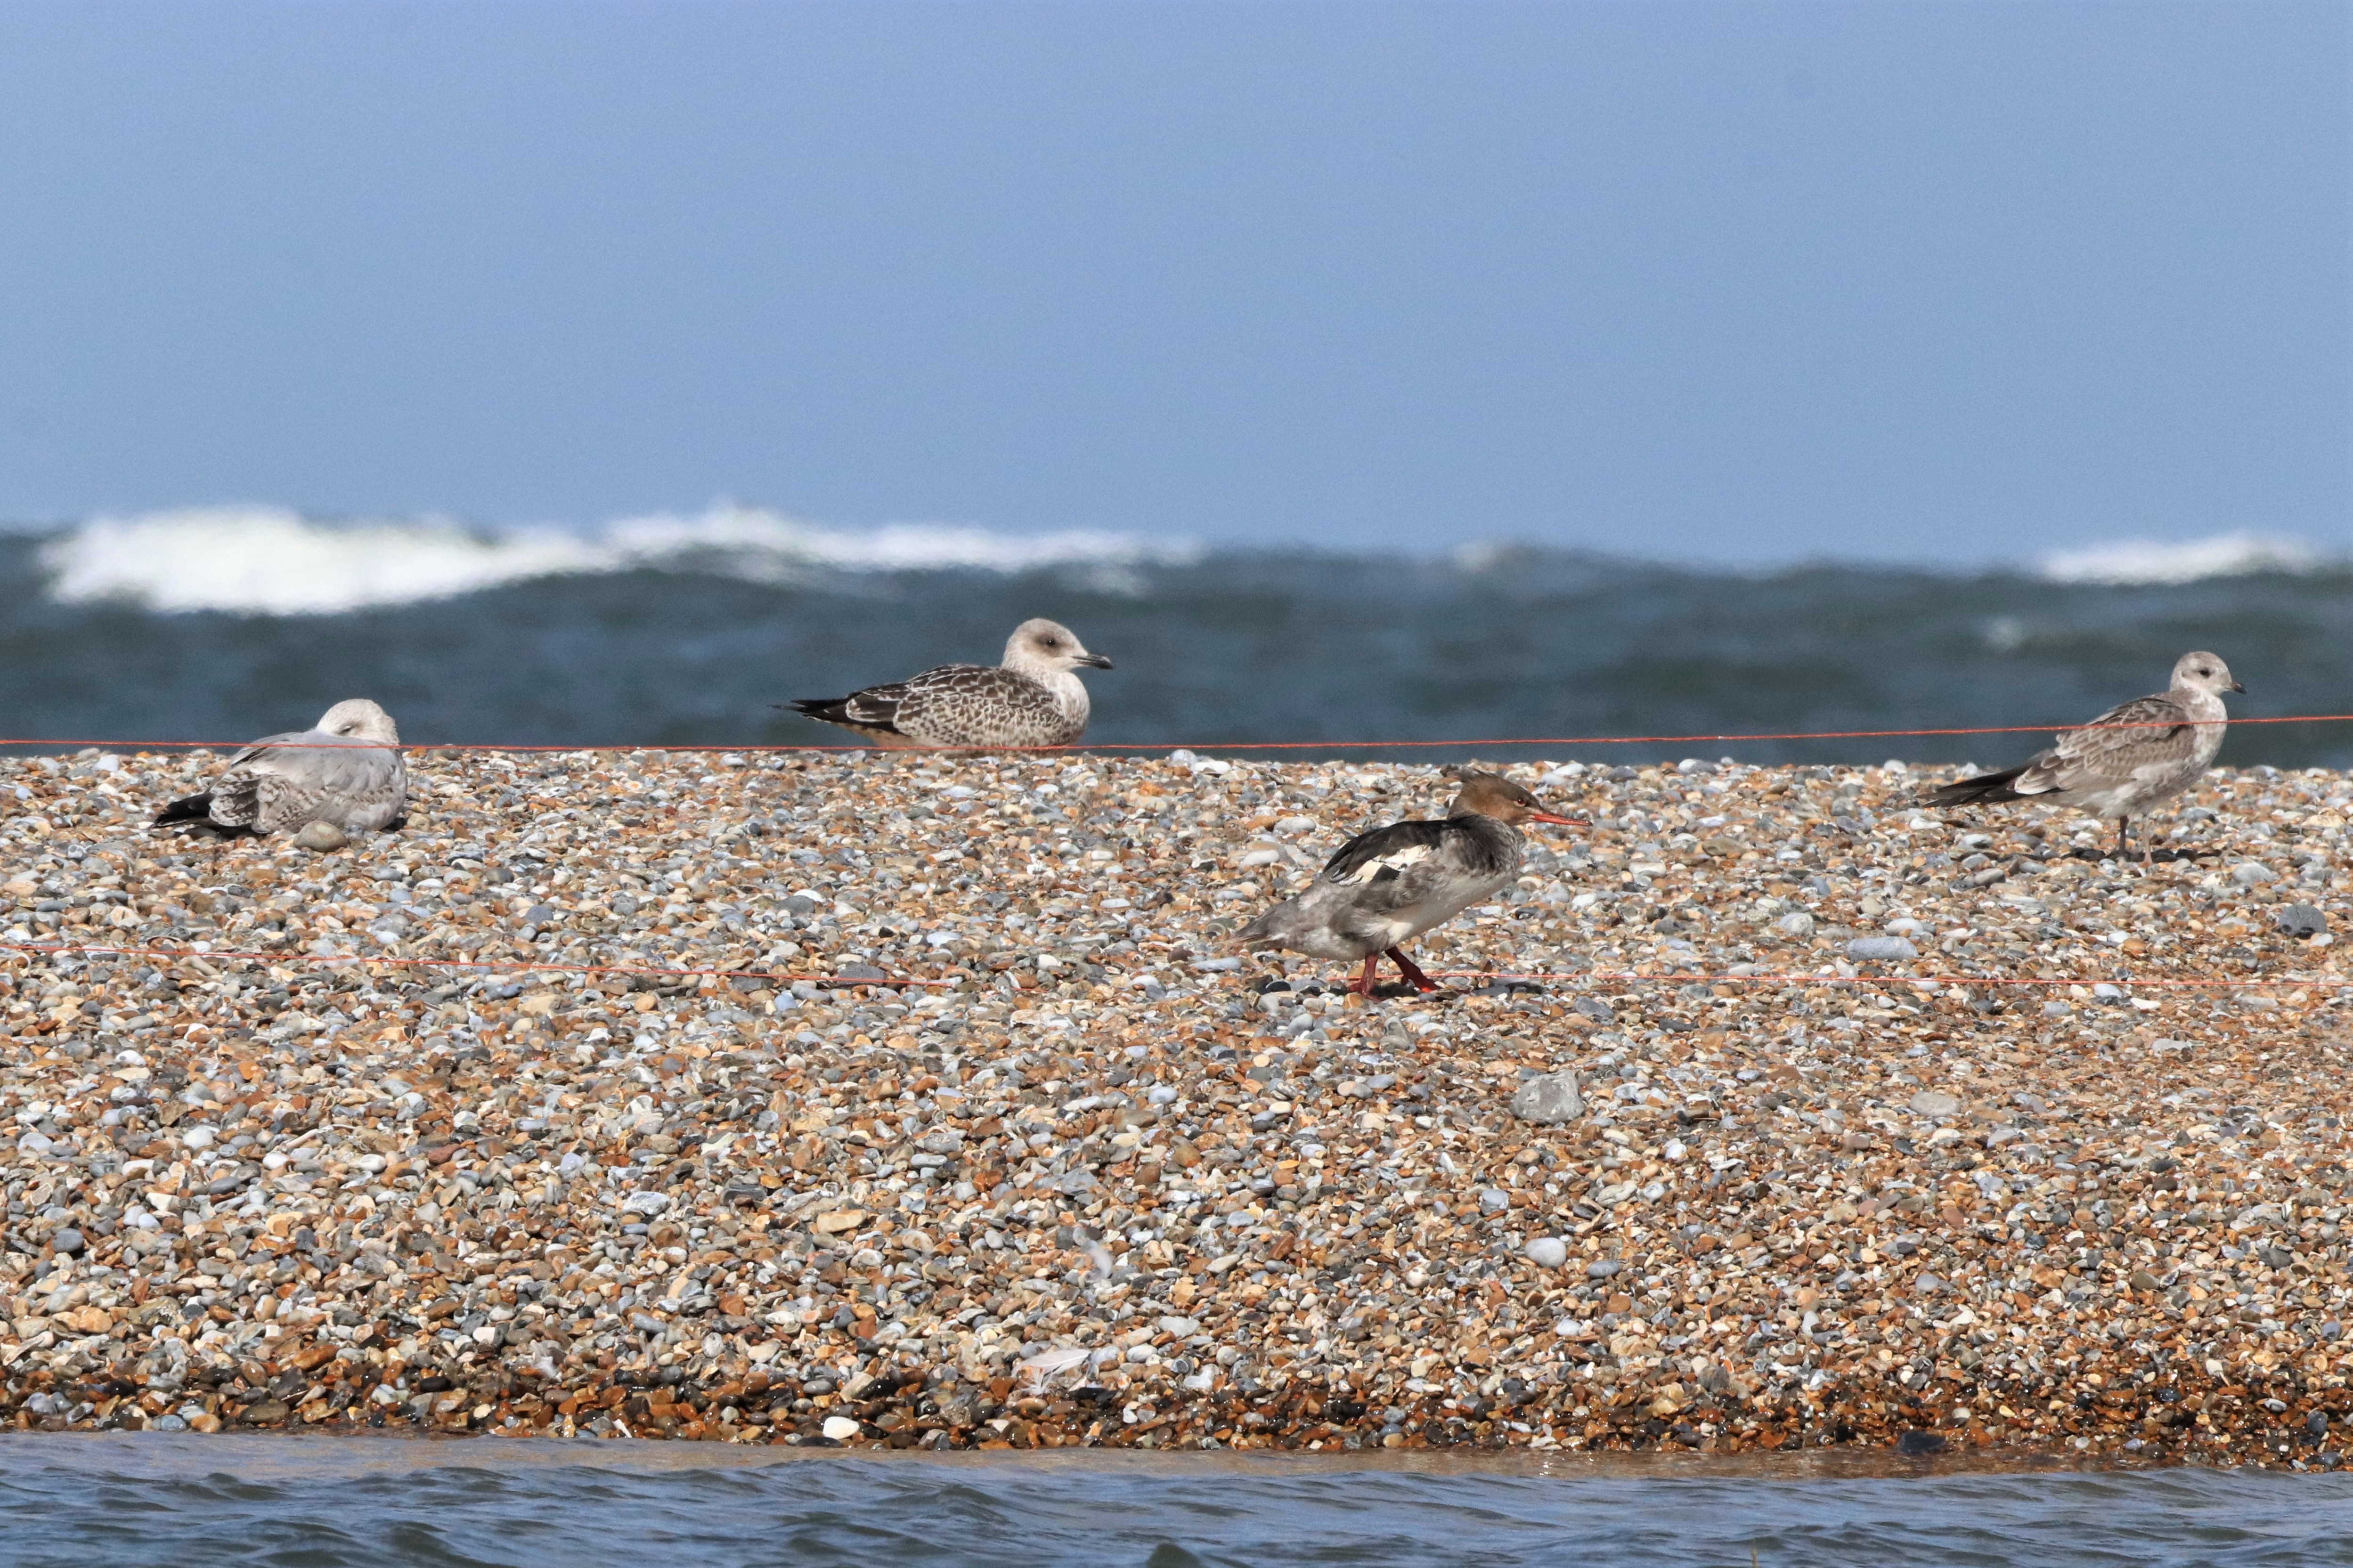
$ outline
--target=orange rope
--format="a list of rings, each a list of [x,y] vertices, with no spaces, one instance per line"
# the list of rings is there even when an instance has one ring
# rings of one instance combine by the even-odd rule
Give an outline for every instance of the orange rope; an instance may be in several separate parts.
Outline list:
[[[2209,980],[2102,976],[2047,978],[1956,974],[1845,976],[1833,972],[1735,975],[1683,973],[1465,971],[1428,971],[1433,977],[1579,984],[1716,984],[1808,985],[1874,984],[1954,986],[2112,986],[2186,989],[2270,989],[2353,986],[2353,978],[2319,977]],[[382,956],[194,950],[0,942],[0,950],[28,953],[148,957],[177,961],[243,960],[267,963],[340,964],[356,963],[505,972],[761,979],[789,983],[804,981],[831,987],[870,986],[952,988],[961,982],[896,977],[871,978],[756,971]],[[1344,987],[1351,977],[1344,976],[1322,984]]]
[[[587,965],[544,962],[526,963],[344,954],[279,953],[223,950],[206,951],[0,942],[0,950],[34,953],[153,957],[170,960],[247,960],[268,963],[360,963],[511,972],[546,971],[569,973],[765,979],[787,983],[803,981],[832,986],[955,987],[958,981],[902,978],[867,978],[739,970],[695,969],[613,965]]]
[[[758,753],[832,752],[896,750],[1000,753],[1077,753],[1104,752],[1423,749],[1694,743],[2067,732],[2085,729],[2176,729],[2178,722],[2144,721],[2105,725],[2053,724],[1810,731],[1423,740],[1101,742],[1060,746],[881,747],[842,743],[622,744],[529,743],[406,743],[396,748],[405,752],[588,752]],[[0,739],[0,748],[99,748],[121,752],[171,749],[243,750],[256,742],[137,741],[72,739]],[[2353,713],[2231,719],[2232,726],[2353,722]],[[386,749],[369,742],[306,742],[316,748]]]
[[[1682,973],[1645,975],[1631,972],[1527,973],[1510,971],[1425,971],[1434,977],[1609,984],[1640,982],[1647,983],[1811,985],[1879,984],[1905,985],[1975,986],[2090,986],[2106,984],[2123,988],[2140,987],[2197,989],[2274,989],[2306,986],[2337,987],[2353,985],[2353,978],[2317,977],[2273,979],[2212,980],[2102,976],[2052,978],[1945,974],[1918,975],[1820,973],[1785,973],[1739,975]]]

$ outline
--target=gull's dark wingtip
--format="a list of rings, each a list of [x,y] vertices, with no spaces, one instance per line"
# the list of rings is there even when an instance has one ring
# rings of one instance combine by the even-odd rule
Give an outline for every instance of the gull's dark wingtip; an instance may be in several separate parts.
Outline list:
[[[164,826],[178,822],[208,820],[213,801],[213,795],[208,792],[171,801],[153,820],[153,826]]]

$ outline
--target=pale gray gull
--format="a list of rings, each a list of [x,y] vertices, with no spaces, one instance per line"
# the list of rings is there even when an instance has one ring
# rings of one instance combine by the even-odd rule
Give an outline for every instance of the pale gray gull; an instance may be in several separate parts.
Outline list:
[[[881,747],[1047,747],[1074,744],[1083,734],[1091,715],[1090,697],[1075,671],[1079,668],[1111,669],[1111,660],[1089,652],[1071,630],[1049,619],[1033,618],[1020,625],[1008,639],[1001,663],[996,668],[955,664],[938,667],[902,681],[863,689],[843,698],[796,700],[789,705],[806,716],[852,731]]]
[[[407,774],[394,721],[375,701],[353,698],[335,704],[307,731],[269,735],[240,750],[208,791],[174,801],[155,818],[157,826],[182,824],[230,835],[268,835],[322,821],[346,832],[400,826],[406,818]]]
[[[1349,840],[1333,856],[1306,890],[1266,911],[1237,938],[1244,946],[1285,948],[1318,958],[1364,962],[1351,989],[1370,998],[1381,955],[1393,959],[1408,984],[1423,993],[1438,986],[1399,951],[1398,944],[1442,923],[1514,880],[1522,865],[1523,839],[1517,825],[1528,821],[1582,826],[1581,820],[1551,814],[1524,787],[1494,773],[1465,770],[1459,773],[1459,790],[1443,820],[1409,820],[1374,828]]]
[[[2168,691],[2133,700],[2106,711],[2085,726],[2061,734],[2054,744],[2017,767],[1957,781],[1934,792],[1931,803],[1942,806],[2032,799],[2069,806],[2117,825],[2116,857],[2126,855],[2130,820],[2189,788],[2212,763],[2225,735],[2228,717],[2221,692],[2245,692],[2219,656],[2194,650],[2177,661]],[[2151,857],[2145,842],[2144,863]]]

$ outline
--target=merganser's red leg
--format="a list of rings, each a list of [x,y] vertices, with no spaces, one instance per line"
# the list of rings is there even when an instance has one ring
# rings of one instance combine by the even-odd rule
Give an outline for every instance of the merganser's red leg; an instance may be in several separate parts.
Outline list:
[[[1351,990],[1369,1001],[1373,996],[1379,954],[1367,954],[1364,962],[1361,972],[1350,986]]]
[[[1432,981],[1396,947],[1386,950],[1386,955],[1395,962],[1406,982],[1418,991],[1425,994],[1438,991],[1441,988]]]

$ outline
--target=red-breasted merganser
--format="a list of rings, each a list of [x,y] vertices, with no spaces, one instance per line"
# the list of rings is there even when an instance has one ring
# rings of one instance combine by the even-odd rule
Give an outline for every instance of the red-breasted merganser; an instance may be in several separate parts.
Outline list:
[[[1510,883],[1519,873],[1523,854],[1522,822],[1585,826],[1580,820],[1546,812],[1528,790],[1494,773],[1463,770],[1455,798],[1443,820],[1409,820],[1378,827],[1352,838],[1335,854],[1305,891],[1271,909],[1239,935],[1246,946],[1284,948],[1318,958],[1364,962],[1351,989],[1370,998],[1380,956],[1394,960],[1407,983],[1424,993],[1439,987],[1398,950],[1400,943],[1439,925]]]

